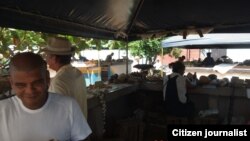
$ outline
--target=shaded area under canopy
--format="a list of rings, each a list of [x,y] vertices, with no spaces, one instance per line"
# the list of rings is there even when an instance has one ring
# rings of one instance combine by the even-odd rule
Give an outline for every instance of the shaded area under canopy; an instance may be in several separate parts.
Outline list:
[[[205,0],[201,1],[195,0],[189,0],[187,1],[179,0],[107,0],[103,1],[99,0],[52,0],[0,0],[0,26],[4,27],[8,27],[52,33],[62,34],[103,39],[109,39],[129,41],[138,39],[162,36],[167,36],[181,34],[188,34],[192,32],[203,33],[209,32],[220,33],[246,33],[250,32],[250,14],[249,2],[244,0],[231,1],[223,0]]]

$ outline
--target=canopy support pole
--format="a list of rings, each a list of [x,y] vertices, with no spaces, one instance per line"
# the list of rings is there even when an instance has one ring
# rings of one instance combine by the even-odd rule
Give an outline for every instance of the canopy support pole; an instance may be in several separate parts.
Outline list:
[[[128,36],[135,22],[141,8],[144,2],[144,0],[140,0],[134,14],[132,16],[131,21],[128,26],[126,33]]]
[[[126,75],[128,75],[128,41],[126,41]]]
[[[163,66],[162,68],[164,54],[163,51],[163,47],[161,47],[161,63],[160,61],[161,65],[160,71],[161,77],[163,77]]]

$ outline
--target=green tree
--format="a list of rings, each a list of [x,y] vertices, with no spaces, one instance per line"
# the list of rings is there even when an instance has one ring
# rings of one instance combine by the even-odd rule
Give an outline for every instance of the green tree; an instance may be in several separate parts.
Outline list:
[[[109,49],[126,49],[126,45],[127,43],[123,41],[109,40],[106,45]]]
[[[41,47],[45,45],[49,37],[58,36],[62,36],[67,38],[75,45],[76,49],[76,54],[83,50],[89,48],[96,48],[98,51],[104,48],[113,49],[126,49],[128,43],[123,41],[107,40],[103,40],[88,38],[77,37],[66,35],[60,35],[44,33],[31,31],[21,30],[9,28],[4,28],[0,27],[0,54],[2,54],[3,58],[8,58],[16,52],[20,51],[27,50],[40,53]],[[150,39],[131,42],[128,45],[130,51],[133,56],[138,56],[142,58],[146,57],[147,63],[154,64],[156,57],[161,54],[161,44],[162,38],[156,38],[154,39]],[[163,50],[164,54],[169,54],[175,57],[179,57],[181,50],[174,48],[164,48]],[[3,60],[5,59],[0,59]]]
[[[154,38],[156,39],[151,39],[136,41],[129,43],[129,46],[131,53],[132,56],[138,56],[141,58],[146,58],[146,64],[147,62],[150,64],[154,64],[156,59],[157,55],[161,55],[161,48],[162,50],[161,44],[161,40],[162,42],[163,38]],[[163,51],[163,55],[168,54],[171,56],[177,57],[176,58],[180,56],[181,50],[177,48],[164,48]]]
[[[22,51],[27,50],[34,52],[38,52],[40,51],[40,47],[44,45],[44,38],[42,37],[46,37],[46,34],[44,34],[40,32],[28,31],[15,29],[9,28],[4,28],[0,27],[0,55],[3,56],[0,61],[1,65],[0,66],[6,66],[10,57],[14,55],[14,53]]]
[[[26,50],[35,51],[39,51],[40,47],[43,46],[45,41],[44,38],[46,35],[40,32],[28,31],[15,29],[7,28],[1,28],[0,26],[0,53],[4,55],[5,57],[9,57],[14,54],[15,51],[21,51]]]

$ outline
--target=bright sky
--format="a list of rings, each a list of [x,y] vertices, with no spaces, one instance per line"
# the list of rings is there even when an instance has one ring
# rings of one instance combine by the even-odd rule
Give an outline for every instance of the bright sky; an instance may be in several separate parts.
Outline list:
[[[233,60],[235,62],[242,62],[247,59],[249,59],[250,61],[250,49],[227,49],[227,56]]]
[[[241,34],[204,34],[204,37],[201,38],[197,35],[189,35],[188,34],[187,39],[183,39],[183,37],[181,36],[175,36],[168,38],[162,42],[162,46],[165,47],[181,46],[190,45],[204,45],[223,44],[239,44],[243,43],[245,44],[249,44],[249,48],[250,48],[250,34],[248,33],[245,33]],[[242,62],[247,59],[250,59],[250,49],[231,49],[227,49],[227,56],[233,60],[235,62]],[[238,45],[234,46],[237,47],[237,46]]]

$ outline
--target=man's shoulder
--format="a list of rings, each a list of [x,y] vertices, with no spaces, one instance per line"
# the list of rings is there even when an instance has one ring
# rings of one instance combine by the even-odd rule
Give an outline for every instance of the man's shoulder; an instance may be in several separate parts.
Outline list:
[[[53,107],[60,107],[60,109],[69,109],[77,103],[75,99],[69,96],[63,95],[61,94],[52,93],[48,94],[50,95],[49,101],[50,105],[53,105]]]
[[[14,97],[11,97],[4,99],[0,100],[0,109],[4,109],[9,108],[13,106],[14,106],[14,98],[16,96],[12,96]]]
[[[5,105],[10,102],[9,99],[10,98],[8,98],[0,100],[0,107],[1,109],[2,105]]]
[[[50,97],[52,100],[59,101],[66,101],[64,102],[69,101],[73,101],[74,99],[72,97],[65,95],[55,93],[51,92],[49,92]]]
[[[74,67],[71,65],[66,65],[60,72],[59,71],[55,77],[56,78],[61,78],[68,77],[72,75],[77,75],[81,74],[81,72],[78,68]]]
[[[77,104],[77,101],[72,97],[60,94],[52,93],[50,91],[49,96],[50,97],[49,100],[50,106],[55,107],[64,111],[72,110],[72,108],[75,108]]]

